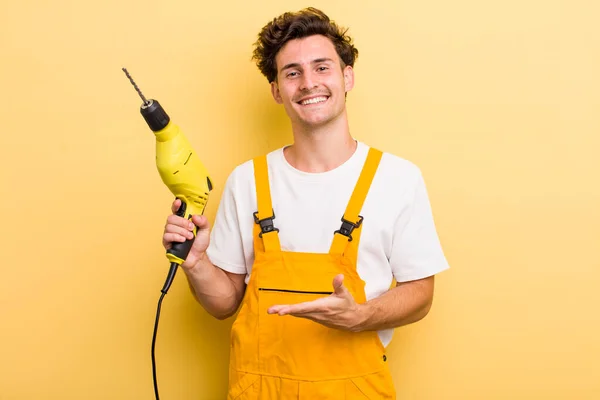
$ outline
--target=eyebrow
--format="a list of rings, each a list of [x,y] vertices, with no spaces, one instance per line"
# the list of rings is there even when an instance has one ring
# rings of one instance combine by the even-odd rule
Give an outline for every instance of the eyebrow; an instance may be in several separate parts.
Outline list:
[[[301,64],[297,63],[291,63],[286,65],[280,70],[282,71],[293,68],[299,68]],[[316,64],[324,62],[334,62],[332,59],[328,58],[319,58],[312,61],[311,64]]]

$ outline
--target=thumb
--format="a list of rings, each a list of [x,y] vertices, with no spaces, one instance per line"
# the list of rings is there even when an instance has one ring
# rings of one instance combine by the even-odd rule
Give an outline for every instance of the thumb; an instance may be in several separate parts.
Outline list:
[[[192,221],[198,228],[198,230],[204,230],[208,228],[209,228],[209,223],[207,217],[203,215],[193,215],[192,217]]]
[[[334,277],[333,282],[334,294],[338,295],[339,296],[345,296],[348,294],[348,290],[346,288],[343,284],[344,276],[343,274],[339,274]]]

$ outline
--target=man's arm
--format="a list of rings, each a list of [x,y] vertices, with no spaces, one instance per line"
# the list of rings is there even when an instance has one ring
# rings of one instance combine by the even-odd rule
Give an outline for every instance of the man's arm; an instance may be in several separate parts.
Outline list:
[[[416,322],[424,318],[428,313],[432,305],[434,288],[434,276],[422,279],[408,282],[397,283],[396,287],[389,290],[378,297],[368,301],[363,304],[358,304],[356,310],[356,317],[354,322],[348,329],[356,332],[388,329],[395,328]]]
[[[185,271],[189,286],[198,302],[202,305],[205,310],[216,318],[222,320],[234,315],[238,308],[243,298],[246,286],[245,281],[246,274],[236,274],[230,273],[214,265],[204,253],[194,267],[186,270]]]

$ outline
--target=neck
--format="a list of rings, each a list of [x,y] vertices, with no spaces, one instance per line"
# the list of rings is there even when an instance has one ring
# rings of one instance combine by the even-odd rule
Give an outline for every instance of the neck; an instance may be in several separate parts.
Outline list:
[[[325,172],[336,168],[345,162],[354,154],[357,144],[350,134],[347,119],[345,113],[329,123],[325,125],[316,127],[296,124],[292,126],[293,131],[294,143],[284,149],[284,155],[287,161],[295,168],[304,172],[317,173]]]

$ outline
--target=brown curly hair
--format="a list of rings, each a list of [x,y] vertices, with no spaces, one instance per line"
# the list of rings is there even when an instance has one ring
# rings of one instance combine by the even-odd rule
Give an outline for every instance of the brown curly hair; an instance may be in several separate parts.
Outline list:
[[[271,84],[277,77],[277,68],[275,57],[281,49],[288,41],[318,34],[329,38],[333,43],[337,53],[345,66],[353,66],[358,56],[358,51],[347,34],[347,30],[339,26],[324,13],[316,8],[311,7],[295,12],[287,12],[275,18],[261,29],[258,35],[258,39],[254,44],[254,48],[252,60],[256,61],[258,68]]]

